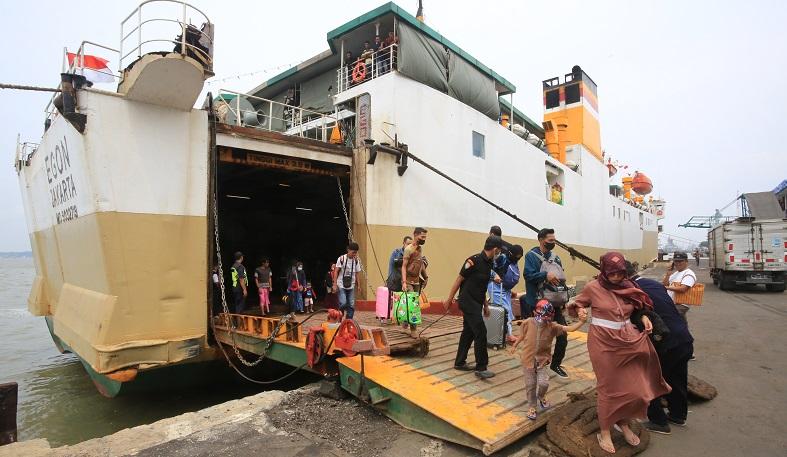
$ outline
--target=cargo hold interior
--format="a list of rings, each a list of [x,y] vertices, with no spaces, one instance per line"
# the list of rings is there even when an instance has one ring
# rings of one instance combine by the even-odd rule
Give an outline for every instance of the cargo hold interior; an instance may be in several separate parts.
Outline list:
[[[249,275],[249,292],[246,302],[246,309],[257,310],[259,299],[253,274],[264,256],[270,260],[273,277],[272,306],[280,305],[282,295],[286,290],[286,276],[289,269],[298,260],[303,262],[306,275],[318,297],[316,303],[320,303],[325,294],[324,279],[332,262],[345,251],[347,240],[347,228],[336,176],[223,162],[218,165],[218,191],[219,229],[225,284],[231,286],[230,269],[235,251],[244,253],[244,264]],[[339,174],[345,205],[349,205],[349,191],[348,167],[334,166],[334,173]],[[232,296],[228,289],[227,297],[229,306]]]

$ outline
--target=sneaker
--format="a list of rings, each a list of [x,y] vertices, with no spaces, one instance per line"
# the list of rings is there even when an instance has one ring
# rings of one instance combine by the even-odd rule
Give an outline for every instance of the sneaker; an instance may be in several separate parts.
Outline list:
[[[475,376],[482,379],[487,379],[491,378],[495,376],[495,373],[488,370],[476,370],[475,372]]]
[[[553,372],[557,374],[557,376],[558,376],[565,379],[569,377],[562,366],[552,366],[554,367],[550,367]]]
[[[661,425],[657,424],[650,421],[647,421],[642,424],[648,431],[655,433],[667,435],[671,435],[671,430],[669,424]]]
[[[668,422],[680,427],[686,427],[686,421],[684,420],[674,418],[668,415],[667,418]]]
[[[454,369],[456,370],[463,371],[475,371],[475,366],[473,365],[469,365],[465,363],[464,363],[460,365],[454,365]]]

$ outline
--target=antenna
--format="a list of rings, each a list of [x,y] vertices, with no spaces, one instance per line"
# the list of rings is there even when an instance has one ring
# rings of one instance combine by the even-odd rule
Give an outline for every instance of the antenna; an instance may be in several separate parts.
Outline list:
[[[422,0],[419,0],[419,4],[416,16],[416,19],[421,22],[425,22],[424,21],[423,9]]]

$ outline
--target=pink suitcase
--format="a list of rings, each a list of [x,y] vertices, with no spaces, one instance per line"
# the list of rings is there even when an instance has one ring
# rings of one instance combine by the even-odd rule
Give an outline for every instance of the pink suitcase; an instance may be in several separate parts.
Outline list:
[[[389,315],[389,291],[387,287],[383,286],[379,286],[376,290],[376,317],[382,319],[388,319]]]

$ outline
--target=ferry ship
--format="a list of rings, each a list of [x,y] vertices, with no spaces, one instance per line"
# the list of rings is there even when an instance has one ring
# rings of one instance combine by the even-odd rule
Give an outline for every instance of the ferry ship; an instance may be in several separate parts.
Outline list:
[[[617,169],[601,147],[598,86],[581,67],[543,82],[544,121],[535,122],[512,104],[515,85],[398,5],[389,2],[326,33],[328,49],[245,93],[225,89],[199,100],[205,81],[213,76],[214,26],[204,13],[185,3],[147,1],[121,22],[121,41],[116,48],[84,41],[61,73],[60,93],[50,102],[39,143],[19,143],[15,160],[37,272],[28,302],[31,314],[44,317],[57,346],[78,355],[103,395],[116,396],[124,387],[166,369],[217,358],[216,344],[209,332],[213,302],[209,278],[212,265],[220,262],[226,275],[234,252],[242,250],[249,273],[267,256],[275,273],[274,301],[278,301],[287,269],[295,259],[302,261],[316,290],[332,262],[343,252],[350,237],[358,242],[365,273],[358,290],[359,309],[370,306],[374,289],[386,281],[388,256],[416,226],[428,227],[429,293],[431,299],[443,299],[465,257],[480,250],[491,225],[501,225],[505,240],[529,248],[536,245],[534,232],[433,171],[439,171],[537,227],[554,227],[560,241],[595,259],[608,250],[621,251],[630,259],[644,264],[656,257],[659,220],[664,217],[664,201],[647,199],[649,180],[626,177],[621,188],[612,176]],[[118,81],[116,92],[92,88],[86,76],[93,70],[85,63],[92,54],[112,55],[119,62],[117,71],[103,70]],[[570,278],[593,275],[593,268],[558,249]],[[175,4],[178,13],[168,17],[150,16],[150,4]],[[247,307],[256,310],[256,290],[252,280]],[[174,25],[169,36],[150,24]]]

